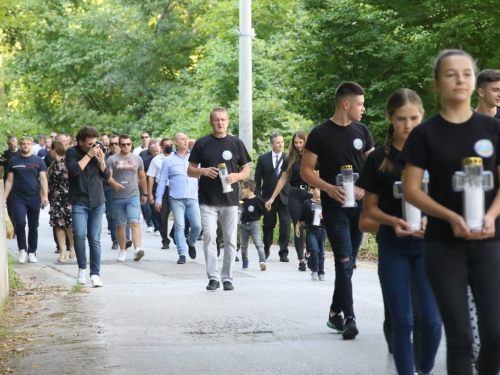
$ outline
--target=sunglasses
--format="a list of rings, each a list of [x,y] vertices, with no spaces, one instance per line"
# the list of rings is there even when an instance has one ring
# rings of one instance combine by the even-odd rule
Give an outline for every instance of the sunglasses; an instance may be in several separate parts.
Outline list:
[[[128,146],[126,147],[131,146],[131,143],[122,143],[121,146],[123,147]]]
[[[110,142],[109,145],[112,146],[116,146],[120,144],[117,142]]]
[[[149,138],[149,136],[141,136],[141,139],[145,139]]]

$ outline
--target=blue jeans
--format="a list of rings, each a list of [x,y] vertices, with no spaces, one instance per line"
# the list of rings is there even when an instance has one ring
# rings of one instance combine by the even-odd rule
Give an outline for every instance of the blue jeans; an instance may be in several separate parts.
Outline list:
[[[139,223],[141,211],[140,210],[141,205],[139,196],[138,195],[127,198],[113,198],[114,204],[114,212],[116,225],[119,226],[123,225],[127,223]]]
[[[414,353],[411,340],[411,336],[414,326],[414,318],[412,306],[411,286],[413,277],[415,284],[418,299],[421,330],[421,343],[414,343],[421,346],[419,370],[425,373],[431,372],[434,366],[434,362],[441,338],[441,320],[437,305],[425,272],[424,263],[424,240],[412,236],[402,237],[395,236],[394,228],[381,224],[377,239],[379,246],[379,276],[385,298],[389,308],[392,324],[392,347],[395,362],[399,375],[414,374]]]
[[[197,199],[188,199],[186,198],[178,199],[169,196],[169,204],[174,216],[175,238],[179,256],[186,256],[186,243],[184,235],[185,223],[185,216],[187,216],[191,227],[187,241],[190,246],[195,246],[197,240],[201,231],[201,217],[199,204]]]
[[[28,253],[36,253],[38,240],[38,232],[39,220],[41,205],[41,200],[40,196],[32,198],[14,196],[13,200],[14,204],[15,231],[19,250],[27,250]],[[26,242],[26,235],[25,231],[26,223],[26,217],[28,224],[28,248]]]
[[[113,242],[117,241],[116,226],[114,202],[112,196],[112,189],[108,184],[103,184],[105,197],[106,217],[107,215],[109,229],[111,233],[111,238]],[[126,230],[126,238],[129,239],[131,238],[130,233],[130,227],[127,223]]]
[[[259,224],[259,219],[254,221],[246,222],[241,222],[240,227],[240,245],[242,256],[242,261],[248,263],[248,249],[249,237],[251,236],[257,249],[259,257],[259,262],[266,262],[265,253],[260,231]]]
[[[309,261],[309,266],[312,272],[317,272],[320,274],[324,274],[324,268],[325,254],[324,249],[326,238],[326,230],[322,229],[307,228],[306,231],[306,238],[308,246],[308,250],[311,254]]]
[[[72,207],[73,230],[75,250],[77,258],[78,266],[81,269],[86,269],[87,263],[85,244],[85,239],[88,239],[89,246],[90,266],[90,276],[95,275],[99,275],[100,271],[101,251],[101,244],[100,240],[102,225],[102,218],[104,211],[104,204],[98,207],[90,207],[74,205]]]
[[[323,220],[328,237],[331,244],[334,255],[335,273],[335,286],[330,309],[333,312],[339,313],[344,312],[346,317],[354,317],[352,282],[353,269],[356,267],[356,260],[361,242],[362,234],[358,227],[359,218],[362,208],[362,202],[358,202],[358,206],[351,208],[343,208],[335,202],[329,202],[323,205]]]

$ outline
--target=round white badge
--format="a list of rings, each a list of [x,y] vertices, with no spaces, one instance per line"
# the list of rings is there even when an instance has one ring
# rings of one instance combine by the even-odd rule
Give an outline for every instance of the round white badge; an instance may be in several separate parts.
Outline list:
[[[353,141],[353,143],[354,147],[358,150],[361,150],[363,147],[363,141],[361,139],[357,138]]]
[[[493,155],[493,146],[490,140],[484,139],[477,141],[474,146],[474,149],[477,154],[478,155],[484,158],[485,158],[489,157]]]
[[[223,159],[228,161],[232,159],[232,155],[231,151],[227,150],[222,153],[222,155]]]
[[[254,206],[250,205],[249,207],[248,205],[248,211],[250,212],[254,212],[255,209]]]

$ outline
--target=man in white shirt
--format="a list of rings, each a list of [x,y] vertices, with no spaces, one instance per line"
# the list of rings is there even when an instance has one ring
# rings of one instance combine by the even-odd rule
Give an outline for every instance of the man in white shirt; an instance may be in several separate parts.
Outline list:
[[[134,154],[139,155],[143,150],[147,150],[149,146],[150,138],[150,136],[148,132],[147,131],[143,131],[141,134],[141,145],[135,148],[133,151]]]

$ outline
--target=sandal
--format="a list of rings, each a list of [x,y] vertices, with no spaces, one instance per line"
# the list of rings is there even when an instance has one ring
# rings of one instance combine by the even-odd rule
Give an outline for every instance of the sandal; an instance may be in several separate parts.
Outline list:
[[[74,249],[72,250],[70,250],[69,260],[70,259],[74,259],[76,257],[76,253]]]
[[[61,254],[57,259],[58,262],[65,262],[66,260],[66,254],[65,252]]]

